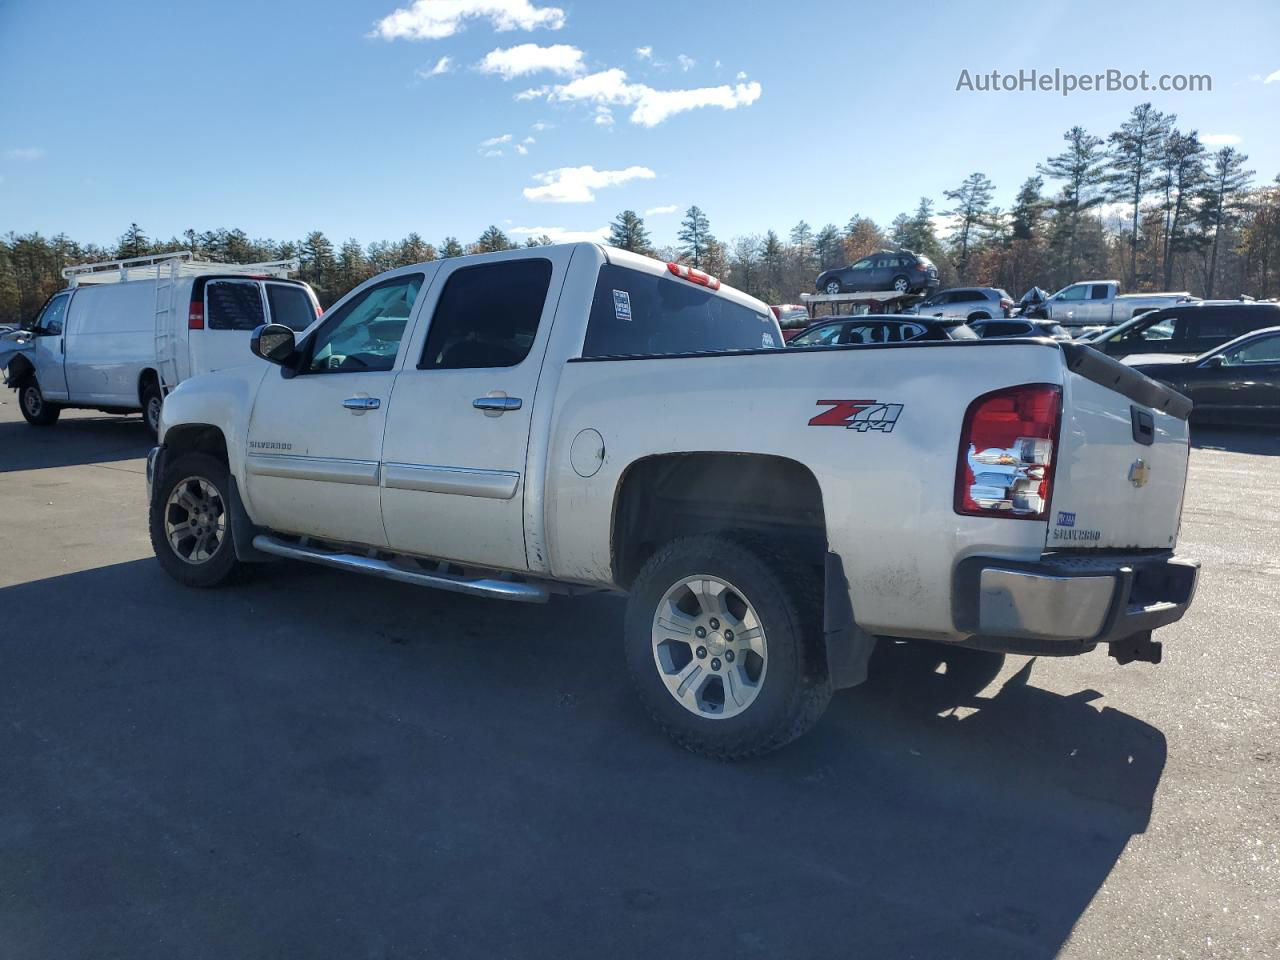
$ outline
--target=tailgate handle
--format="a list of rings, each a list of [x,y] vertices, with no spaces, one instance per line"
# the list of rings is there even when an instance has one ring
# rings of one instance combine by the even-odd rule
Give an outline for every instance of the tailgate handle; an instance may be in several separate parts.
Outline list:
[[[1136,442],[1143,445],[1153,445],[1155,437],[1153,413],[1135,406],[1131,406],[1132,435]]]

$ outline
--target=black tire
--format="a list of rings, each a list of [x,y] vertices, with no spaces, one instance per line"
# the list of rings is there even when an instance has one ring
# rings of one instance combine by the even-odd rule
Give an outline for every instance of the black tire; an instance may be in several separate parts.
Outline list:
[[[892,290],[908,295],[911,291],[911,283],[909,278],[904,275],[899,275],[893,278]]]
[[[837,295],[844,292],[843,285],[839,278],[829,278],[822,287],[821,290],[824,294],[833,295]]]
[[[808,731],[824,712],[832,693],[822,652],[821,574],[770,548],[765,542],[717,535],[699,535],[673,541],[660,548],[643,567],[632,586],[626,610],[624,641],[629,672],[640,699],[660,728],[678,744],[697,754],[723,760],[745,759],[774,751]],[[683,579],[700,575],[716,577],[728,582],[753,607],[765,635],[767,662],[756,696],[739,714],[723,717],[699,716],[676,699],[662,679],[656,658],[653,631],[658,608],[667,592]]]
[[[228,493],[229,476],[226,464],[211,456],[199,453],[181,454],[165,466],[163,476],[159,478],[150,507],[149,524],[152,546],[161,567],[178,582],[190,587],[211,588],[226,584],[243,569],[235,555],[232,539]],[[205,498],[211,506],[205,515],[215,522],[220,516],[222,523],[221,532],[208,556],[200,559],[196,543],[187,544],[196,537],[180,539],[178,548],[171,543],[168,523],[196,519],[190,510],[170,502],[176,488],[182,485],[199,487],[200,482],[213,488],[221,510],[214,507],[214,497]],[[203,520],[199,529],[208,529],[211,523]],[[179,548],[188,550],[189,556],[181,555]]]
[[[163,403],[163,396],[158,383],[154,380],[149,380],[141,392],[141,400],[143,408],[143,419],[148,430],[153,437],[158,437],[159,420],[160,410]]]
[[[18,390],[19,406],[25,420],[33,426],[51,426],[58,421],[62,409],[60,405],[45,399],[35,375],[30,375],[21,385]]]

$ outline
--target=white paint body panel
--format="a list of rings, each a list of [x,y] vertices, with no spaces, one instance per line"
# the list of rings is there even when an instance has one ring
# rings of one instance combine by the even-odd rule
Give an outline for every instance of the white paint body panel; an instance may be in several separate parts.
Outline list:
[[[606,262],[666,276],[663,263],[590,244],[470,257],[462,264],[425,264],[392,272],[432,271],[410,318],[394,371],[285,379],[274,369],[255,380],[235,371],[195,379],[176,390],[165,407],[164,426],[187,421],[225,424],[232,463],[253,521],[282,531],[341,539],[477,565],[524,571],[570,583],[613,587],[612,526],[617,493],[629,467],[649,456],[686,452],[761,454],[792,459],[812,471],[821,490],[830,550],[842,556],[858,623],[873,634],[959,640],[952,616],[952,576],[956,563],[972,555],[1035,561],[1045,552],[1048,522],[961,516],[952,509],[960,433],[968,403],[981,394],[1025,382],[1064,386],[1064,454],[1054,498],[1115,527],[1117,538],[1165,548],[1176,527],[1186,452],[1185,423],[1160,416],[1155,475],[1168,485],[1145,490],[1138,515],[1122,527],[1119,510],[1096,501],[1121,494],[1111,473],[1133,459],[1126,400],[1067,373],[1059,347],[1049,342],[954,342],[865,348],[575,361],[580,355],[599,266]],[[459,266],[525,256],[555,258],[552,292],[530,358],[513,368],[420,372],[415,367],[445,274]],[[892,432],[807,425],[828,400],[870,400],[903,406]],[[257,443],[289,443],[286,455],[353,461],[349,477],[281,478],[276,449],[254,471],[245,433]],[[584,430],[599,432],[604,458],[588,477],[573,468],[573,443]],[[519,416],[487,417],[470,403],[494,389],[523,399]],[[340,401],[356,389],[384,399],[382,410],[354,418]],[[764,304],[724,287],[719,294],[763,312]],[[377,468],[378,487],[366,483],[370,464]]]

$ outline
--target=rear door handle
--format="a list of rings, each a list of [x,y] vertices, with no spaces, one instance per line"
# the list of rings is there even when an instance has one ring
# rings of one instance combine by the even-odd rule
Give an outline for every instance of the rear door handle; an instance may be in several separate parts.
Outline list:
[[[507,396],[487,396],[473,400],[473,408],[489,412],[502,412],[518,410],[522,408],[522,398]]]
[[[363,396],[356,396],[348,398],[343,401],[344,408],[355,411],[366,411],[379,409],[381,402],[379,398]]]

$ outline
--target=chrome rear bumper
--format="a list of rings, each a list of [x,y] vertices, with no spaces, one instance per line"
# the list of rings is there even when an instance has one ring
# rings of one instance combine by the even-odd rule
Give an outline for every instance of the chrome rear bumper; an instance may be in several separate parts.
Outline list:
[[[953,612],[958,630],[968,635],[970,645],[1016,652],[1063,654],[1086,652],[1100,643],[1121,644],[1180,619],[1193,602],[1200,563],[1165,552],[1126,555],[1050,554],[1035,562],[1010,561],[986,557],[970,557],[957,565],[954,578]]]

